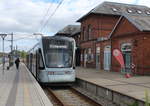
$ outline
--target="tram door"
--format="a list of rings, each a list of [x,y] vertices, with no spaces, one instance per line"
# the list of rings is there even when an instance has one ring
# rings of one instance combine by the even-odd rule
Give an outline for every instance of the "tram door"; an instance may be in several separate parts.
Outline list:
[[[97,47],[96,50],[96,69],[99,70],[100,70],[100,47]]]
[[[111,47],[110,46],[106,46],[104,49],[104,70],[109,71],[110,70],[111,62]]]
[[[123,74],[124,73],[126,72],[131,73],[131,66],[132,62],[131,57],[131,44],[129,43],[125,43],[127,44],[122,44],[121,50],[122,50],[124,61],[125,65],[125,69],[122,70]]]
[[[37,49],[36,54],[36,79],[38,80],[39,68],[39,54]]]
[[[33,56],[31,52],[30,57],[30,70],[32,73],[32,58]]]

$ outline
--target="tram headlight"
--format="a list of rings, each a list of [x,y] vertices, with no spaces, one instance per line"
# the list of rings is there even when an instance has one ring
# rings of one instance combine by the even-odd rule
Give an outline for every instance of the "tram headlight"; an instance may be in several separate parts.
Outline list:
[[[73,72],[69,71],[65,71],[65,74],[71,74]]]
[[[54,72],[50,71],[47,73],[50,75],[54,75]]]

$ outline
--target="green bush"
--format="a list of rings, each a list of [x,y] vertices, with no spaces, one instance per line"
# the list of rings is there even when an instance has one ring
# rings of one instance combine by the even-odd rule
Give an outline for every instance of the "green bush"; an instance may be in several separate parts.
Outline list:
[[[133,104],[127,106],[139,106],[138,102],[136,100]]]
[[[145,92],[145,106],[150,106],[150,101],[147,89]],[[139,106],[139,104],[136,100],[133,104],[129,104],[125,103],[126,104],[129,106]]]
[[[145,106],[150,106],[149,96],[148,95],[148,91],[146,89],[145,94],[145,98],[146,102],[145,100]]]

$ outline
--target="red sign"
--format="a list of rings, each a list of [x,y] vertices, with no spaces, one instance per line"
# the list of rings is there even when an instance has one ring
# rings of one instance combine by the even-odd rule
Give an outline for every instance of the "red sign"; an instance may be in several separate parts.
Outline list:
[[[113,50],[113,55],[117,60],[120,64],[122,69],[123,68],[125,67],[124,62],[123,56],[120,50],[116,49]]]

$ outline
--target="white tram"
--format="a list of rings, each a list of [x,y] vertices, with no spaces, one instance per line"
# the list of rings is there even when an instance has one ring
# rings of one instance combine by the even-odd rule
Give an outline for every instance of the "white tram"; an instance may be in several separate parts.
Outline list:
[[[40,83],[57,83],[74,82],[75,80],[75,61],[74,63],[75,57],[75,51],[76,47],[75,40],[72,38],[56,36],[52,36],[54,37],[42,37],[38,43],[28,52],[27,59],[27,66],[30,71],[34,76]]]

